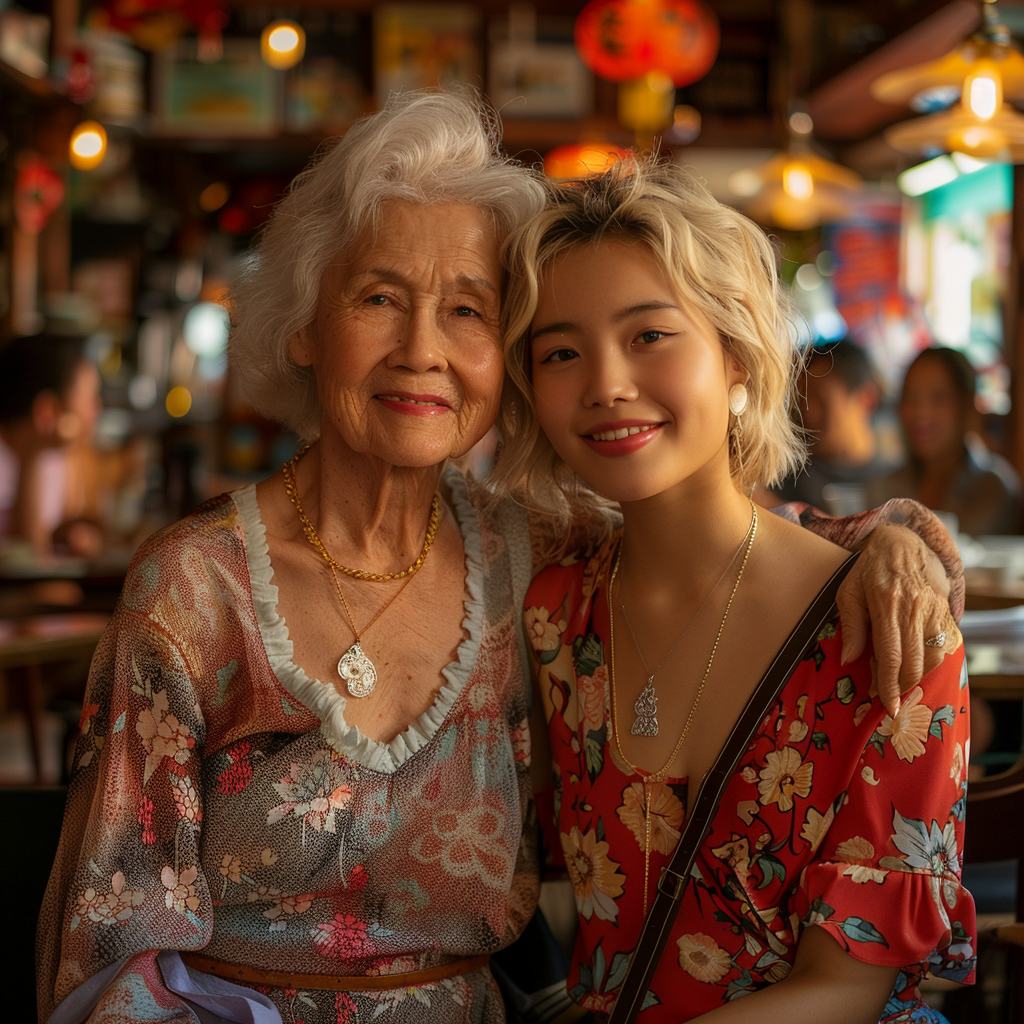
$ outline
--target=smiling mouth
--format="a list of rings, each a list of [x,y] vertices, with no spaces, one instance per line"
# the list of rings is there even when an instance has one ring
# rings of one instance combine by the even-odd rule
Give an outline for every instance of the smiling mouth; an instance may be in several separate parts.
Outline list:
[[[620,440],[626,437],[647,432],[656,428],[659,424],[649,424],[651,425],[639,426],[625,427],[610,431],[606,431],[585,435],[596,441],[609,441]]]
[[[396,395],[381,394],[374,397],[380,400],[387,401],[398,402],[418,406],[428,407],[449,408],[447,404],[439,401],[423,400],[418,400]]]

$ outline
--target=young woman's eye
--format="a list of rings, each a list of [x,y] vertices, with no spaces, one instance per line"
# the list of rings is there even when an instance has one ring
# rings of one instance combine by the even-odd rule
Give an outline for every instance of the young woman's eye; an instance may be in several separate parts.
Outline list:
[[[644,344],[650,344],[659,340],[665,336],[665,333],[657,330],[642,331],[637,340]]]
[[[574,350],[567,348],[561,348],[553,351],[541,360],[541,363],[553,363],[569,361],[573,359],[577,358],[577,354]]]

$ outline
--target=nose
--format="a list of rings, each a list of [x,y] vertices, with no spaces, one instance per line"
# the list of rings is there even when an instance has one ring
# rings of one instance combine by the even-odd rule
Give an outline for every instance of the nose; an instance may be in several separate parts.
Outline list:
[[[398,339],[387,360],[388,368],[407,369],[417,373],[424,373],[435,370],[444,371],[449,367],[446,355],[446,337],[440,328],[432,311],[424,308],[412,309],[401,325]]]
[[[639,396],[639,390],[629,371],[628,361],[620,352],[608,350],[596,353],[586,363],[587,377],[583,400],[587,408],[611,407],[618,403],[635,401]]]

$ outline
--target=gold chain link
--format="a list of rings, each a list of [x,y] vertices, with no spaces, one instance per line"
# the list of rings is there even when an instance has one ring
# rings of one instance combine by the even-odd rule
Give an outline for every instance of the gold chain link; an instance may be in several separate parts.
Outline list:
[[[432,500],[428,525],[422,549],[417,559],[404,570],[390,573],[376,573],[344,566],[336,561],[327,550],[302,507],[298,494],[295,476],[295,466],[308,450],[308,446],[303,448],[290,460],[282,466],[285,491],[296,510],[303,531],[309,542],[320,554],[333,571],[342,573],[352,578],[374,582],[388,582],[412,576],[421,568],[435,540],[441,516],[440,496],[436,491]]]

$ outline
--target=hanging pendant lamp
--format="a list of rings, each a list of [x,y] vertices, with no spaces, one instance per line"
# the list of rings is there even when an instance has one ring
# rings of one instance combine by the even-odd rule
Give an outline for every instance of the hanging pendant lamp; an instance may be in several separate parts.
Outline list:
[[[813,125],[809,116],[800,110],[789,118],[790,141],[786,150],[777,154],[753,172],[762,185],[746,206],[746,212],[760,223],[790,230],[803,230],[841,219],[850,213],[850,199],[861,187],[861,179],[855,172],[816,155],[810,148],[810,137]]]
[[[982,27],[955,50],[940,59],[883,75],[872,84],[871,91],[877,99],[925,108],[930,97],[950,92],[959,93],[959,102],[949,109],[891,126],[883,135],[888,143],[900,151],[913,154],[942,151],[964,153],[975,158],[1024,163],[1024,116],[1005,103],[1005,96],[1024,98],[1024,56],[1013,44],[1007,28],[1000,23],[996,0],[982,0]]]

